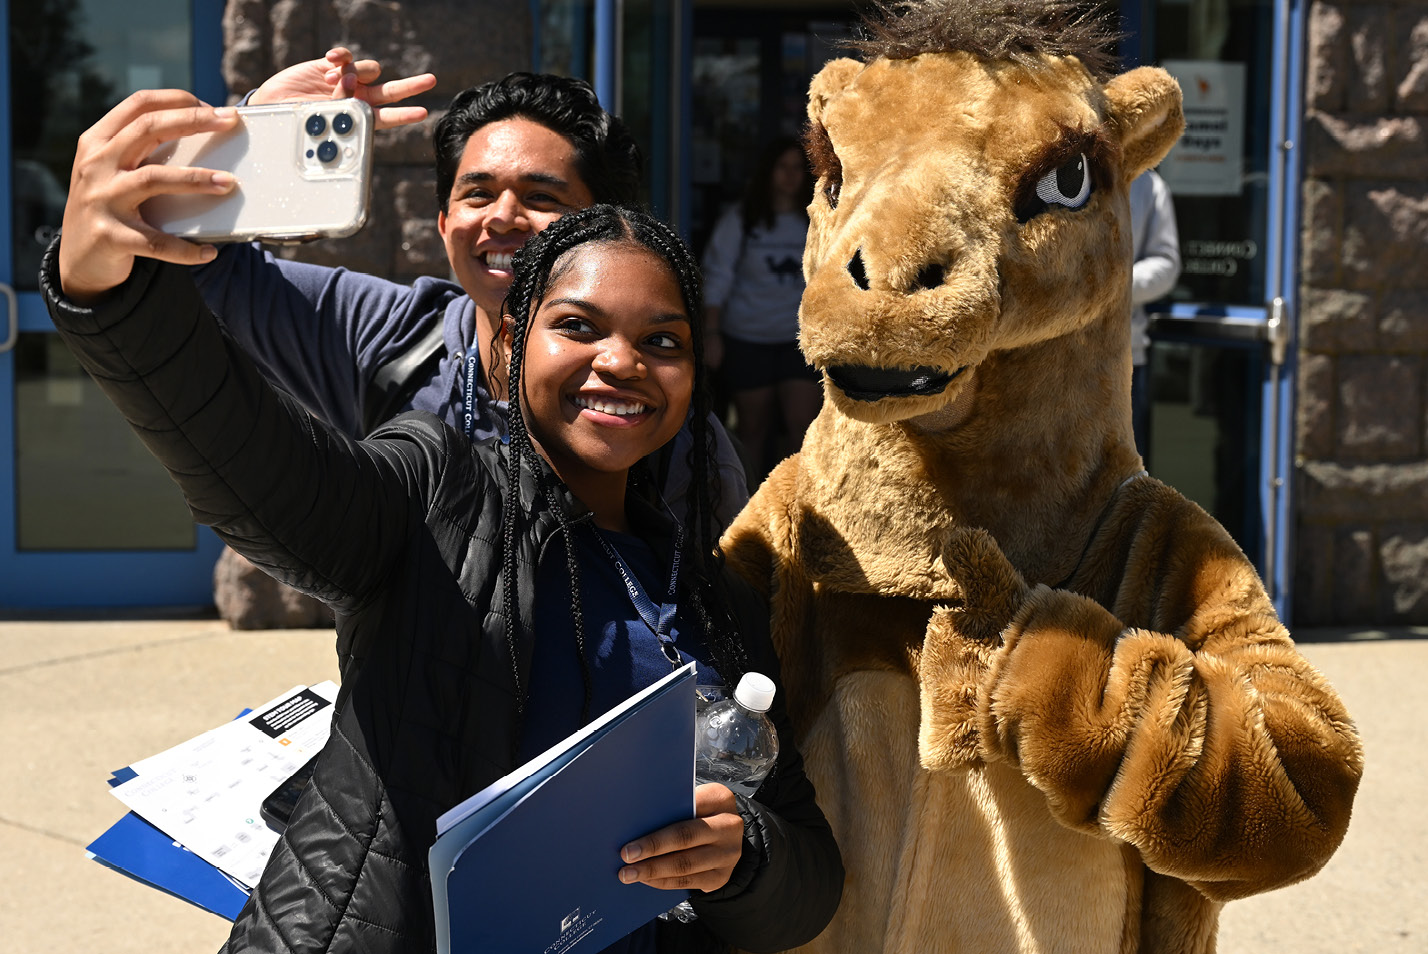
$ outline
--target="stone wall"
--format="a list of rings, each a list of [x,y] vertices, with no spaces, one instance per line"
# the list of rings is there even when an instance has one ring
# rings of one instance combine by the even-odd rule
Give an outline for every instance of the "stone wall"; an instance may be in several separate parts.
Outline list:
[[[1428,1],[1344,0],[1314,3],[1310,12],[1306,75],[1301,295],[1296,453],[1297,485],[1295,620],[1297,624],[1428,622],[1428,312]]]
[[[341,266],[407,283],[422,275],[448,276],[449,268],[437,229],[431,127],[455,92],[514,70],[529,69],[532,38],[528,4],[480,0],[228,0],[225,10],[223,75],[235,100],[283,67],[319,56],[338,44],[350,48],[357,57],[381,61],[386,80],[431,71],[439,80],[435,90],[412,103],[427,106],[432,114],[424,124],[376,132],[371,212],[365,228],[355,236],[280,251],[284,256],[326,265]],[[281,586],[231,551],[225,551],[214,571],[215,602],[223,618],[238,629],[326,626],[331,615],[317,602]]]
[[[371,215],[365,228],[354,237],[311,244],[285,253],[289,257],[352,269],[406,282],[425,274],[446,276],[450,273],[435,222],[437,211],[430,139],[432,123],[457,91],[516,70],[530,69],[532,36],[528,4],[481,0],[228,0],[225,11],[223,72],[231,95],[236,99],[285,66],[320,56],[338,44],[350,48],[358,58],[374,58],[383,64],[383,79],[432,72],[439,80],[434,91],[412,102],[429,107],[433,115],[423,124],[376,133]]]

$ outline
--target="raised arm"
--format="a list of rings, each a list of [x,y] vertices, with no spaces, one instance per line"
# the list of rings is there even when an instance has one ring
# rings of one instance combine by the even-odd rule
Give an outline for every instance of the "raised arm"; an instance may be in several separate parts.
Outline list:
[[[209,306],[270,379],[298,398],[308,409],[352,436],[363,435],[361,407],[370,370],[409,341],[419,339],[460,292],[447,282],[423,281],[413,288],[341,270],[276,260],[255,247],[198,245],[155,229],[142,218],[141,205],[155,195],[180,193],[222,195],[235,186],[231,174],[146,162],[158,145],[180,137],[232,128],[238,117],[231,108],[213,108],[183,90],[151,90],[130,95],[79,138],[63,223],[66,239],[60,248],[59,273],[67,299],[83,305],[126,280],[137,255],[193,267]]]
[[[390,105],[431,90],[436,84],[436,77],[429,72],[382,83],[377,82],[381,73],[380,62],[370,59],[354,60],[350,49],[335,46],[322,57],[302,62],[286,68],[268,79],[248,97],[248,102],[255,105],[282,102],[351,98],[361,99],[372,107],[378,129],[390,128],[422,121],[428,116],[426,108],[418,106],[396,106]]]
[[[225,245],[214,261],[191,270],[200,293],[227,333],[256,361],[263,374],[320,418],[352,437],[364,436],[364,408],[373,372],[394,354],[400,354],[443,321],[449,308],[459,308],[460,289],[444,281],[421,280],[414,286],[401,285],[361,273],[281,259],[255,245]]]
[[[457,292],[445,283],[422,283],[416,288],[353,272],[281,259],[255,245],[228,245],[221,249],[215,259],[194,269],[195,280],[207,304],[233,338],[256,361],[266,377],[298,399],[309,411],[353,437],[365,434],[363,408],[372,371],[425,335]],[[424,107],[390,105],[430,89],[436,81],[430,73],[379,83],[380,65],[374,60],[353,61],[350,51],[339,46],[320,58],[297,64],[274,75],[247,98],[250,104],[356,97],[372,105],[379,129],[422,121],[428,113]]]
[[[55,247],[51,248],[42,267],[41,284],[56,328],[84,367],[178,484],[197,522],[212,526],[225,542],[279,579],[340,609],[353,609],[375,592],[404,553],[414,516],[418,521],[447,461],[446,431],[436,422],[406,429],[401,437],[370,443],[352,441],[317,422],[293,400],[270,387],[246,356],[222,335],[183,268],[139,258],[127,282],[84,307],[64,297]]]
[[[167,234],[147,224],[140,213],[142,203],[159,194],[223,195],[233,189],[234,177],[224,172],[147,163],[148,156],[162,143],[188,135],[231,129],[238,120],[233,108],[214,108],[182,90],[145,90],[129,96],[79,137],[61,229],[67,238],[59,252],[58,269],[64,295],[75,304],[89,304],[126,280],[137,256],[190,266],[213,260],[218,250],[212,245],[198,245]]]

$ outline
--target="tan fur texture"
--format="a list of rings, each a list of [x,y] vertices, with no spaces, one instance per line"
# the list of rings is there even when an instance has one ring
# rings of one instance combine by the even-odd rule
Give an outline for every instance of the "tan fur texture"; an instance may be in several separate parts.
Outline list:
[[[1129,421],[1129,232],[1126,184],[1165,154],[1183,127],[1178,86],[1161,70],[1140,68],[1102,83],[1069,56],[1007,62],[954,51],[828,64],[810,87],[811,150],[821,174],[806,254],[801,347],[825,375],[826,404],[799,453],[776,468],[724,539],[731,564],[769,595],[788,699],[808,768],[842,847],[849,877],[835,922],[806,950],[844,954],[1037,952],[1212,952],[1221,903],[1303,878],[1320,868],[1343,838],[1363,761],[1357,734],[1335,693],[1296,651],[1249,562],[1219,525],[1172,489],[1141,475]],[[1091,164],[1094,187],[1085,206],[1019,214],[1035,181],[1081,155]]]

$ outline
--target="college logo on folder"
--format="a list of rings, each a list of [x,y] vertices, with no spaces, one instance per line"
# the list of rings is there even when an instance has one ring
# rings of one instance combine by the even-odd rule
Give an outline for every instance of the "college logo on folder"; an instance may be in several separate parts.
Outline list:
[[[686,898],[688,893],[619,882],[620,850],[627,842],[677,821],[693,817],[695,669],[692,663],[673,673],[442,816],[429,858],[439,954],[584,954],[601,950]]]

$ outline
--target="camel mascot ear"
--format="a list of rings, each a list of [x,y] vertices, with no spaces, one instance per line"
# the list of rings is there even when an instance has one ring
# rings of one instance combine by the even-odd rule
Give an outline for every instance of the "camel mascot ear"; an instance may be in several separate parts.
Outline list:
[[[848,58],[838,58],[829,61],[814,77],[810,84],[807,110],[809,119],[812,123],[821,125],[823,112],[830,97],[844,89],[865,66],[862,62]]]
[[[1121,136],[1122,172],[1125,183],[1129,183],[1146,170],[1158,164],[1182,133],[1185,124],[1182,106],[1182,92],[1176,80],[1161,68],[1140,67],[1118,75],[1111,79],[1104,88],[1111,117]]]

